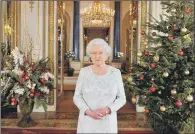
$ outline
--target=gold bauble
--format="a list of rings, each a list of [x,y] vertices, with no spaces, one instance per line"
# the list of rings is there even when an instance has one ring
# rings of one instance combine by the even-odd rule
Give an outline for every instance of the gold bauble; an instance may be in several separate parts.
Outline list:
[[[185,39],[191,38],[190,37],[190,35],[188,34],[182,37]]]
[[[160,106],[160,111],[164,112],[166,110],[165,106]]]
[[[189,73],[189,70],[185,70],[185,73],[184,71],[185,75],[189,75],[190,71]]]
[[[187,31],[187,29],[185,27],[181,29],[182,34],[183,33],[186,33]]]
[[[192,102],[193,100],[193,96],[192,95],[188,95],[186,99],[188,102]]]
[[[174,95],[178,92],[174,89],[171,90],[171,95]]]
[[[136,102],[136,98],[134,97],[133,96],[131,100],[134,105]]]
[[[141,57],[142,55],[141,51],[140,53],[139,51],[137,54],[138,57]]]
[[[154,62],[158,62],[159,60],[159,56],[157,55],[153,57]]]
[[[128,82],[132,82],[132,77],[128,77],[127,80]]]
[[[168,77],[169,75],[169,73],[168,72],[164,72],[163,75],[163,77]]]

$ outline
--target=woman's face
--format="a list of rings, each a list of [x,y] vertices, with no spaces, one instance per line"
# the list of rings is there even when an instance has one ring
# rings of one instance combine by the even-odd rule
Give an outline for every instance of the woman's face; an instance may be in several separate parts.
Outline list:
[[[90,55],[92,61],[94,65],[100,65],[105,64],[106,58],[106,54],[103,47],[98,45],[94,45],[96,46],[92,46],[91,50],[91,54]]]

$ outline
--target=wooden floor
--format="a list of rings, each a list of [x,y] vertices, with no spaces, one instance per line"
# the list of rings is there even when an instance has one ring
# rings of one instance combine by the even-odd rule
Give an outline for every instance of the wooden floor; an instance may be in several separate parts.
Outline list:
[[[73,100],[74,91],[64,91],[62,95],[58,99],[57,112],[79,112],[78,108],[74,105]],[[135,107],[131,102],[127,101],[127,103],[117,112],[120,113],[129,113],[136,112],[135,109]]]

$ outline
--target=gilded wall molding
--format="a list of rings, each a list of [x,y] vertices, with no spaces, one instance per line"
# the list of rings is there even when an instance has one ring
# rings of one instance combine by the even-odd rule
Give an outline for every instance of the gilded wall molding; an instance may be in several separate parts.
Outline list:
[[[16,15],[15,11],[16,13],[15,7],[15,3],[17,2],[11,2],[11,9],[9,9],[11,14],[10,19],[10,25],[12,29],[14,32],[11,33],[11,50],[15,49],[14,48],[14,42],[16,29],[15,28],[15,13]]]
[[[18,43],[17,40],[19,39],[18,34],[19,36],[18,20],[19,16],[18,11],[19,10],[17,6],[18,1],[17,3],[17,1],[12,1],[11,3],[10,14],[11,12],[10,21],[10,25],[13,30],[12,34],[11,35],[11,50],[12,50],[16,47],[18,47]]]
[[[147,14],[147,1],[143,0],[142,2],[141,0],[141,31],[145,31],[146,33],[146,28]],[[147,43],[146,41],[146,37],[145,36],[141,36],[141,51],[144,51],[146,47]]]
[[[49,14],[48,21],[48,55],[50,62],[49,60],[49,64],[51,71],[51,73],[54,73],[54,3],[53,1],[49,1],[48,4],[48,16]],[[54,91],[51,91],[50,95],[48,99],[48,104],[50,105],[54,105]]]

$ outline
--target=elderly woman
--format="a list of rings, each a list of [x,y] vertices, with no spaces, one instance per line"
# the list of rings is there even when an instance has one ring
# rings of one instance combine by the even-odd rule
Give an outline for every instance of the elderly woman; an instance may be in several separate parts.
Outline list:
[[[105,62],[111,54],[111,49],[107,43],[107,42],[102,39],[98,38],[92,40],[87,47],[87,53],[90,57],[92,61],[93,65],[87,67],[81,68],[80,72],[76,86],[75,93],[73,98],[74,104],[78,107],[80,111],[79,116],[77,129],[77,133],[118,133],[117,120],[117,112],[126,102],[126,98],[124,90],[123,82],[122,81],[121,72],[117,69],[111,66],[105,64]]]

